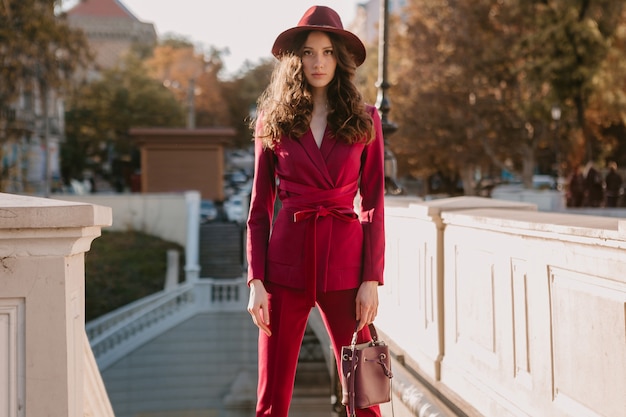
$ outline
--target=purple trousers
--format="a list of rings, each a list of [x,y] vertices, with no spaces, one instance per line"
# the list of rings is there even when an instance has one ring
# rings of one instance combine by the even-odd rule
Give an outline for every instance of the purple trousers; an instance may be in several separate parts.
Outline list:
[[[271,337],[267,337],[264,332],[259,331],[258,350],[258,380],[256,417],[288,417],[300,349],[311,308],[310,299],[306,297],[306,291],[296,290],[266,282],[265,286],[268,293]],[[355,301],[357,289],[317,293],[317,305],[331,340],[339,374],[341,363],[340,353],[341,347],[350,344],[355,325]],[[378,405],[369,408],[356,410],[357,417],[381,417]],[[359,333],[358,343],[371,339],[367,326]]]

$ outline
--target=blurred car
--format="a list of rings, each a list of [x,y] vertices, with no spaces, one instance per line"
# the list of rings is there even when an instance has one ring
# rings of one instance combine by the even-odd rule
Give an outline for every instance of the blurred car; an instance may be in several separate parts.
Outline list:
[[[236,185],[245,183],[249,180],[247,176],[244,172],[240,171],[235,171],[229,174],[228,175],[228,180],[231,184]]]
[[[242,169],[252,169],[254,162],[254,153],[246,150],[233,150],[227,157],[230,165],[235,168]]]
[[[558,189],[558,180],[553,176],[547,175],[536,174],[532,176],[532,189],[539,190],[553,190]],[[518,177],[514,177],[510,179],[510,180],[496,184],[500,188],[505,188],[511,190],[519,189],[520,190],[524,188],[522,179]]]
[[[201,200],[200,207],[200,220],[201,224],[210,222],[216,220],[218,217],[218,209],[215,203],[211,200]]]
[[[251,193],[253,183],[251,179],[246,182],[242,184],[238,187],[239,192],[238,193],[249,197]]]
[[[557,189],[557,180],[554,176],[548,175],[533,175],[533,188],[536,189],[553,189],[551,190]]]
[[[223,207],[228,221],[232,221],[242,223],[246,220],[247,212],[247,205],[245,200],[245,196],[239,194],[235,194],[225,201]]]

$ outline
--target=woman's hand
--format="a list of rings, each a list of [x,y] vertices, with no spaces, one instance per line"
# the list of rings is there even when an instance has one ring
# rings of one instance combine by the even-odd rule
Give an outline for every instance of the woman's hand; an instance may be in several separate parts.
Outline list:
[[[378,304],[378,281],[365,281],[361,283],[356,296],[356,318],[359,322],[358,332],[365,326],[373,322],[377,314]]]
[[[261,330],[265,332],[267,336],[271,336],[271,331],[269,327],[270,321],[268,307],[268,297],[267,292],[262,281],[258,279],[254,279],[250,281],[250,295],[247,309],[250,314],[255,325]]]

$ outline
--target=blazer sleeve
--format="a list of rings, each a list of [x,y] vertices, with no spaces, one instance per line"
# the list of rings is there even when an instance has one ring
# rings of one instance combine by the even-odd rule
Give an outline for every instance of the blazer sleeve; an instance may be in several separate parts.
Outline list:
[[[369,106],[369,111],[372,116],[375,135],[374,141],[365,146],[362,157],[362,166],[360,182],[361,205],[360,210],[360,218],[363,231],[363,260],[362,281],[377,281],[381,286],[384,282],[383,274],[384,270],[385,236],[384,221],[384,142],[380,117],[375,107]]]
[[[262,141],[255,133],[255,154],[253,184],[251,192],[250,209],[247,224],[247,240],[246,244],[248,267],[248,285],[252,279],[265,280],[267,250],[273,219],[276,194],[275,164],[274,153],[272,149],[264,149]],[[260,122],[257,122],[256,132],[259,132]]]

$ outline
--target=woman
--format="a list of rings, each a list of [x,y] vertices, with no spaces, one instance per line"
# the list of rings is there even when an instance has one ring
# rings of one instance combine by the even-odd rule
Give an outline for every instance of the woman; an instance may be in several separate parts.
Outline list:
[[[378,306],[377,287],[383,283],[384,243],[384,189],[383,142],[380,118],[375,108],[365,105],[353,82],[356,67],[365,60],[365,48],[357,36],[344,30],[338,13],[328,7],[314,6],[306,12],[296,27],[283,31],[275,41],[271,52],[279,59],[269,85],[258,100],[258,117],[255,123],[255,170],[248,223],[247,253],[250,294],[248,310],[259,329],[259,368],[257,416],[287,417],[289,409],[299,352],[311,308],[317,304],[330,337],[339,366],[341,346],[349,345],[357,321],[360,341],[371,339],[366,324],[374,322]],[[356,411],[358,416],[381,416],[378,406]],[[274,220],[275,197],[280,199],[282,206]],[[358,215],[354,208],[357,191],[360,197]]]

